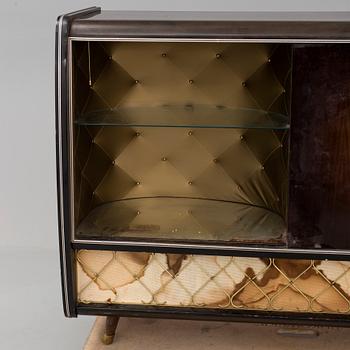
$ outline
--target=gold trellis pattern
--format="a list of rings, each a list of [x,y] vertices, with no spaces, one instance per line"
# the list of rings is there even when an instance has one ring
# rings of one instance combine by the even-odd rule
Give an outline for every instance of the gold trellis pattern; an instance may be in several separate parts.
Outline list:
[[[131,304],[165,306],[262,310],[266,311],[317,312],[346,314],[350,312],[350,262],[344,261],[317,260],[267,259],[244,257],[192,255],[81,250],[76,252],[78,302],[86,303]]]

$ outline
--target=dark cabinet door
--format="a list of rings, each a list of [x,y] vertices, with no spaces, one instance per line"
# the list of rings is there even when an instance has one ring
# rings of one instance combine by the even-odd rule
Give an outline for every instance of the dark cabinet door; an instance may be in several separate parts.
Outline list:
[[[350,249],[350,44],[319,44],[317,45],[296,45],[293,50],[292,98],[291,125],[289,218],[288,229],[291,247]]]

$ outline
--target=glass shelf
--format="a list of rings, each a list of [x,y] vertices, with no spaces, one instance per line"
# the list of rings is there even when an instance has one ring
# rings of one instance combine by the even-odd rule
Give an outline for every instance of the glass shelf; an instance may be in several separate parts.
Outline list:
[[[284,130],[289,128],[289,119],[286,115],[255,109],[236,109],[219,106],[208,106],[202,105],[194,106],[190,105],[186,106],[171,106],[166,105],[158,107],[140,107],[126,108],[111,110],[101,110],[82,115],[76,119],[76,124],[82,125],[121,126],[150,127],[175,127],[198,128],[236,128],[269,129]]]
[[[101,205],[92,210],[79,225],[76,231],[76,239],[101,239],[105,240],[122,239],[133,239],[171,241],[211,241],[229,243],[239,242],[249,244],[264,243],[270,245],[278,245],[285,244],[286,224],[281,216],[267,209],[240,203],[206,199],[167,197],[149,197],[115,201]]]

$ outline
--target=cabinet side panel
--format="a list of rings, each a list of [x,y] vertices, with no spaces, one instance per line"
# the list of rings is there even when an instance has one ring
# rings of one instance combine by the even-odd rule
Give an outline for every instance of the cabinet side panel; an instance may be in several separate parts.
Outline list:
[[[67,317],[72,317],[76,316],[75,309],[74,284],[73,251],[70,246],[70,237],[69,192],[68,179],[69,173],[68,156],[68,126],[67,122],[68,118],[68,72],[67,60],[68,50],[68,30],[69,20],[64,16],[60,16],[58,20],[56,28],[56,61],[55,65],[56,91],[56,150],[57,172],[58,219],[59,225],[59,236],[61,268],[61,276],[64,312]]]
[[[292,247],[319,247],[341,249],[350,249],[350,89],[350,47],[346,44],[330,45],[296,46],[294,50],[291,143],[290,174],[289,229]]]

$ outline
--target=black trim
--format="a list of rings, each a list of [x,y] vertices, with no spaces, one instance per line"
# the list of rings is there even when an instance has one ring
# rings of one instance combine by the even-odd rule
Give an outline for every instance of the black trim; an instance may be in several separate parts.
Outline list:
[[[68,86],[68,64],[67,60],[69,31],[72,20],[84,16],[100,13],[100,8],[94,7],[74,12],[58,17],[56,27],[55,38],[56,42],[55,47],[55,105],[56,121],[55,119],[56,135],[57,190],[58,208],[59,238],[62,291],[65,317],[76,317],[75,277],[74,252],[71,247],[70,224],[71,220],[70,216],[69,185],[69,172],[68,149],[69,145],[68,122],[69,105]],[[61,112],[61,138],[60,140],[59,121],[59,105]],[[59,146],[61,144],[62,152],[62,159],[60,159]],[[63,252],[64,248],[63,243],[63,239],[65,243],[65,260]],[[61,175],[63,179],[62,189],[60,181]],[[61,48],[57,47],[61,38]],[[65,212],[61,213],[61,202],[64,211]],[[65,277],[63,271],[67,270],[67,276]],[[61,57],[58,57],[59,53],[59,49],[61,49]],[[61,231],[62,223],[64,227],[64,232]],[[61,86],[57,86],[61,78]],[[59,91],[61,91],[61,99],[59,99]],[[61,219],[62,213],[64,218],[63,223]],[[62,169],[60,166],[60,161],[62,161]],[[59,32],[62,21],[61,33]],[[59,61],[61,61],[61,67],[59,67]],[[59,71],[61,74],[59,78]]]
[[[278,324],[292,324],[316,326],[325,326],[350,327],[350,315],[338,314],[314,313],[280,312],[274,312],[250,310],[216,309],[203,308],[167,307],[163,306],[159,307],[155,306],[147,306],[96,304],[78,304],[76,312],[80,315],[100,315],[109,316],[113,315],[123,317],[143,317],[198,320],[227,321]]]
[[[230,249],[230,247],[203,247],[199,244],[194,248],[179,247],[175,245],[160,246],[155,243],[151,245],[145,245],[135,242],[131,245],[119,244],[115,242],[112,244],[98,244],[90,242],[79,243],[74,241],[72,245],[75,250],[85,249],[88,250],[100,250],[119,251],[142,252],[167,253],[181,254],[231,256],[248,257],[271,258],[302,259],[324,260],[327,259],[337,261],[350,261],[350,254],[338,253],[332,254],[328,253],[308,252],[306,249],[301,252],[294,252],[286,248],[283,252],[273,248],[269,251],[262,249],[253,250],[245,249],[244,247],[237,249]]]

